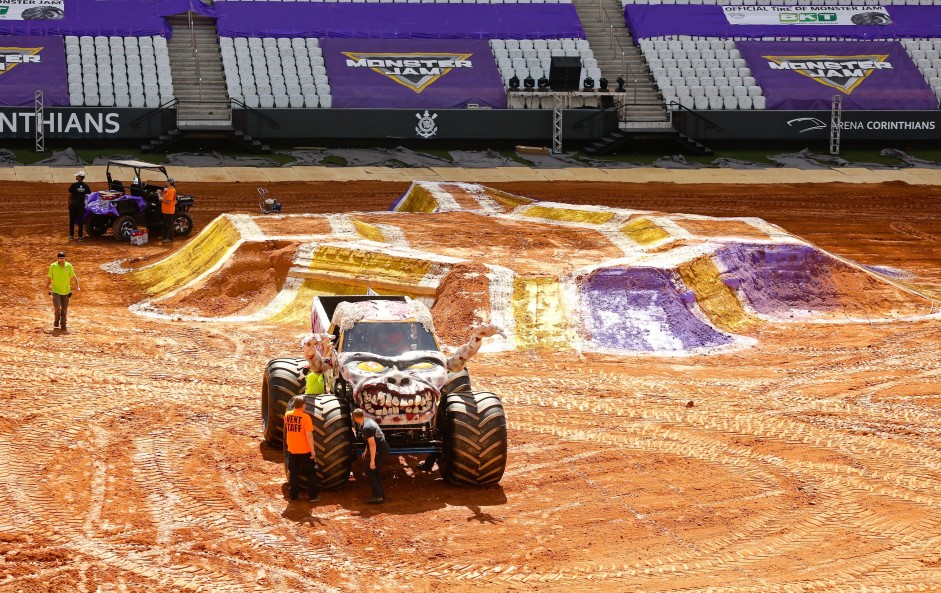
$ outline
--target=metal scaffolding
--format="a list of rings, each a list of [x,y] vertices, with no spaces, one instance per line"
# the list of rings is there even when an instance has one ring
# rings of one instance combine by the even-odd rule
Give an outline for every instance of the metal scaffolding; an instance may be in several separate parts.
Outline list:
[[[552,150],[553,154],[561,154],[563,149],[562,145],[563,117],[563,93],[557,93],[554,95],[553,110],[553,127]]]
[[[44,92],[36,89],[34,97],[34,105],[35,117],[34,121],[35,143],[35,151],[40,153],[45,151],[44,109]]]
[[[830,131],[830,155],[838,155],[840,151],[841,121],[842,121],[842,95],[833,95],[832,99]]]

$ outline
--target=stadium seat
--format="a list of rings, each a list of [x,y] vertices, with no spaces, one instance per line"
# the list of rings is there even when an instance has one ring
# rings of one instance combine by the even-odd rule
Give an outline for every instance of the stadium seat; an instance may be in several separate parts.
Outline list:
[[[753,108],[757,110],[764,110],[766,106],[766,100],[764,96],[760,96],[752,97]]]
[[[738,109],[738,101],[736,97],[732,96],[726,96],[722,97],[723,103],[723,108],[729,110]]]

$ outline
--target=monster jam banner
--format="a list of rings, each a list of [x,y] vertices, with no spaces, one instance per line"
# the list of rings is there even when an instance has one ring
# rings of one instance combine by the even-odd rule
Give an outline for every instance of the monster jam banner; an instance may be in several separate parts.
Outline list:
[[[895,5],[888,7],[848,7],[750,6],[627,4],[625,8],[625,19],[633,37],[637,39],[678,35],[732,38],[789,37],[797,35],[838,37],[851,39],[932,38],[941,37],[941,5],[923,6]]]
[[[936,109],[939,103],[923,76],[898,42],[775,42],[741,41],[736,44],[767,99],[767,108],[784,110],[807,109],[829,109],[834,95],[840,94],[844,110],[921,110]]]
[[[35,91],[42,90],[44,94],[44,105],[49,106],[69,105],[64,44],[62,37],[36,37],[2,36],[0,40],[0,106],[22,106],[34,104]]]
[[[846,25],[851,26],[874,25],[889,25],[892,21],[887,9],[877,6],[756,6],[722,6],[723,12],[728,22],[733,25],[795,25],[818,26]]]
[[[326,68],[330,79],[333,96],[333,106],[339,108],[465,108],[469,103],[494,108],[506,108],[507,102],[502,82],[487,41],[481,40],[432,40],[326,39],[322,45]]]
[[[14,20],[18,21],[31,20],[56,20],[64,18],[65,12],[64,0],[1,0],[0,5],[0,20]]]
[[[0,0],[0,35],[69,35],[142,36],[163,35],[169,37],[170,28],[163,17],[191,11],[208,16],[214,16],[213,8],[197,0]]]

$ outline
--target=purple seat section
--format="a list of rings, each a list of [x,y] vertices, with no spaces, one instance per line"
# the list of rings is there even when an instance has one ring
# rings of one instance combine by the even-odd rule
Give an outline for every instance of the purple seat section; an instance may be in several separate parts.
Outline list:
[[[708,347],[715,347],[730,343],[734,339],[704,322],[690,311],[686,303],[693,301],[689,294],[679,292],[666,271],[649,268],[608,268],[595,271],[580,288],[582,305],[591,341],[601,347],[642,352],[679,352]]]
[[[215,5],[219,35],[231,37],[285,37],[415,39],[495,39],[584,38],[584,31],[572,4],[413,4],[391,3],[299,3],[226,1]]]
[[[815,248],[804,245],[768,245],[736,244],[721,248],[716,255],[727,271],[724,275],[730,282],[737,283],[740,292],[756,312],[769,315],[780,315],[795,309],[803,311],[832,311],[842,308],[843,300],[832,274],[834,267],[845,267],[841,263]]]

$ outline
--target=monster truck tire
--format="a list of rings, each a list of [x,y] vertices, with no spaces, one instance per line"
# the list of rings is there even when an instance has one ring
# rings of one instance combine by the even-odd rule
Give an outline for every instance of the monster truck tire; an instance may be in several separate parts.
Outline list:
[[[85,223],[85,230],[87,235],[94,237],[101,237],[106,233],[109,227],[109,222],[106,217],[95,215],[91,215]]]
[[[507,458],[507,427],[503,406],[497,395],[487,392],[473,393],[465,391],[455,391],[446,397],[444,450],[440,464],[442,476],[450,483],[463,486],[482,486],[499,482],[505,470]]]
[[[124,215],[117,218],[114,222],[112,227],[114,236],[116,240],[126,242],[130,240],[130,232],[138,229],[138,226],[136,220],[132,215]]]
[[[276,447],[281,447],[283,440],[283,433],[284,415],[290,400],[295,396],[303,392],[303,379],[301,368],[304,359],[292,358],[272,359],[267,365],[264,375],[261,399],[261,409],[263,433],[264,440],[269,444]]]
[[[318,470],[318,485],[320,489],[329,490],[340,488],[348,482],[353,459],[353,447],[352,419],[347,405],[332,394],[326,394],[315,396],[309,395],[305,397],[306,402],[305,411],[313,418],[315,454]],[[286,480],[290,480],[290,474],[286,446],[282,445]],[[301,475],[300,484],[302,489],[308,489],[306,478]]]
[[[174,236],[182,237],[189,236],[193,229],[193,220],[188,214],[182,213],[178,213],[174,215],[172,226],[173,226]]]
[[[447,379],[441,390],[442,395],[447,395],[454,392],[467,392],[471,391],[471,381],[467,369],[465,368],[458,372],[448,374]]]
[[[351,412],[346,402],[331,394],[324,394],[315,397],[313,415],[315,454],[318,467],[318,476],[321,488],[327,490],[340,488],[348,482],[353,459],[353,437]]]

